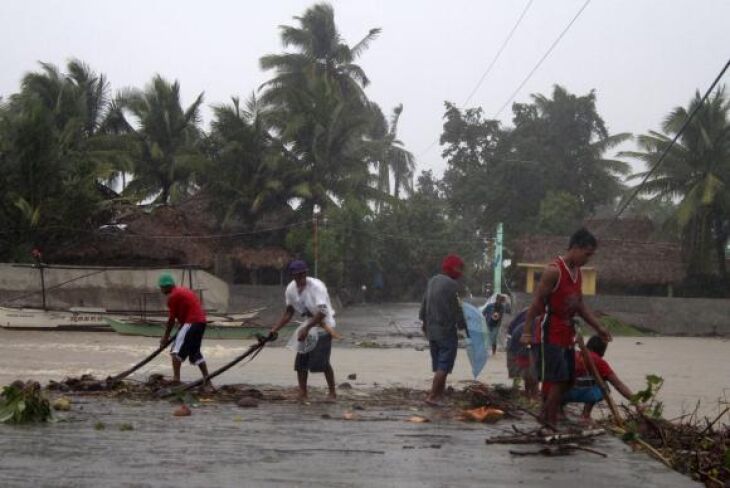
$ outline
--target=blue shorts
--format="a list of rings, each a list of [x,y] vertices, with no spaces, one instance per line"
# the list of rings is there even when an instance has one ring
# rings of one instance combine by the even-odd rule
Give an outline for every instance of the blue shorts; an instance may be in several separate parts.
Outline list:
[[[433,372],[444,371],[448,373],[452,372],[457,352],[458,344],[458,340],[455,336],[453,339],[446,339],[437,341],[433,340],[429,341]]]
[[[595,386],[585,387],[573,387],[563,396],[563,403],[582,403],[593,404],[603,400],[603,395],[601,390],[596,384]]]

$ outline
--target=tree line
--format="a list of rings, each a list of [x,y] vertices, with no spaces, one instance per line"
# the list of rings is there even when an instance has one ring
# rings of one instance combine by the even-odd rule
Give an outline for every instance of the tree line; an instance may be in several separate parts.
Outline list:
[[[48,63],[23,77],[19,91],[1,100],[0,111],[0,259],[27,261],[31,247],[66,246],[82,229],[90,232],[113,220],[117,203],[175,204],[201,192],[210,197],[210,211],[219,229],[252,229],[267,216],[285,211],[292,221],[308,220],[319,210],[318,254],[321,274],[334,288],[357,289],[364,285],[381,298],[405,298],[417,294],[444,254],[459,251],[469,264],[474,288],[490,274],[486,256],[497,221],[505,223],[507,242],[527,233],[567,234],[586,217],[614,211],[642,172],[633,174],[626,158],[652,166],[699,98],[670,112],[659,131],[635,137],[638,150],[611,155],[618,145],[634,137],[626,133],[610,133],[596,108],[596,92],[576,96],[557,84],[550,95],[534,94],[528,102],[513,104],[511,125],[486,118],[481,108],[461,108],[446,101],[440,145],[448,167],[440,179],[428,171],[415,175],[416,161],[397,136],[403,105],[385,111],[365,93],[370,80],[357,62],[381,32],[374,27],[352,46],[339,34],[332,6],[318,3],[278,30],[285,51],[260,57],[260,67],[272,76],[249,96],[214,105],[209,129],[202,128],[203,93],[190,102],[181,100],[180,84],[156,74],[144,88],[129,88],[112,93],[109,80],[78,59],[70,61],[63,70]],[[692,280],[726,286],[725,252],[728,236],[730,157],[729,101],[721,89],[703,107],[664,163],[641,189],[642,197],[633,202],[629,211],[652,216],[666,236],[682,241]],[[295,227],[273,242],[270,235],[252,244],[281,245],[311,261],[315,257],[311,228]]]

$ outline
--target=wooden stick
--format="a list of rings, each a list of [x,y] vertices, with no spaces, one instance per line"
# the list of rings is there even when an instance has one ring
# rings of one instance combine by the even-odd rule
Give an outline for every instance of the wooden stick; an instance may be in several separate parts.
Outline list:
[[[127,370],[113,377],[107,378],[107,384],[112,386],[128,376],[134,372],[148,363],[158,355],[170,344],[176,339],[176,333],[164,344],[160,345],[156,350],[144,359]]]
[[[709,423],[705,429],[699,434],[701,436],[711,429],[712,426],[718,422],[720,418],[726,414],[730,409],[730,407],[726,407],[713,421]]]
[[[528,435],[506,436],[500,436],[489,438],[485,440],[485,444],[533,444],[537,443],[550,444],[557,444],[586,439],[605,434],[605,429],[590,429],[574,434],[557,434],[545,436],[532,436]]]
[[[641,438],[638,438],[631,442],[635,442],[645,449],[657,459],[671,469],[674,469],[672,462],[668,459],[660,452]],[[614,427],[613,431],[622,436],[626,434],[626,429],[618,427]]]
[[[252,359],[261,351],[269,340],[273,340],[268,337],[258,336],[257,339],[257,343],[251,346],[242,354],[225,365],[210,373],[207,378],[202,378],[198,380],[174,389],[170,389],[164,390],[158,393],[158,396],[163,398],[187,391],[198,386],[202,385],[205,381],[209,381],[223,373],[244,359],[252,355],[253,353]]]
[[[603,394],[604,398],[609,406],[614,421],[617,426],[623,427],[623,421],[618,409],[605,383],[599,373],[593,359],[590,354],[585,345],[582,335],[579,332],[576,336],[576,341],[581,351],[584,363],[586,367],[594,377]]]

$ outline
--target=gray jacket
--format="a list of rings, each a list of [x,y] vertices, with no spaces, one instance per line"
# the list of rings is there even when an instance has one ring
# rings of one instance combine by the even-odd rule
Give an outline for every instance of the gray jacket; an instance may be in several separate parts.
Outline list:
[[[457,328],[462,329],[466,328],[463,312],[458,299],[459,283],[442,273],[434,276],[429,280],[419,313],[420,320],[424,322],[427,338],[431,341],[453,340],[457,338]]]

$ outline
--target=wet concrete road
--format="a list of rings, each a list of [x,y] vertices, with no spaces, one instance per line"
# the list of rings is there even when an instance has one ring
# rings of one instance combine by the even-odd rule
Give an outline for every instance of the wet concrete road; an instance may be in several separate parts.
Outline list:
[[[313,403],[309,405],[266,403],[254,409],[242,409],[229,403],[194,407],[192,417],[172,417],[173,404],[166,402],[138,402],[74,397],[73,411],[65,414],[67,421],[40,427],[13,427],[0,425],[0,487],[233,487],[237,486],[402,487],[459,487],[490,486],[561,487],[589,483],[592,488],[654,486],[669,488],[698,486],[685,477],[667,469],[640,453],[633,453],[620,441],[607,435],[596,440],[592,447],[610,454],[606,459],[583,451],[567,457],[514,457],[508,450],[536,450],[537,446],[484,445],[485,438],[505,433],[511,426],[506,420],[491,426],[438,418],[439,413],[427,409],[419,412],[372,407],[356,412],[364,421],[341,421],[342,414],[357,401],[356,390],[335,405]],[[415,424],[404,421],[415,412],[433,418],[431,423]],[[121,424],[131,424],[134,430],[120,431]],[[94,429],[97,422],[104,422],[105,430]],[[323,419],[325,413],[333,418]]]

